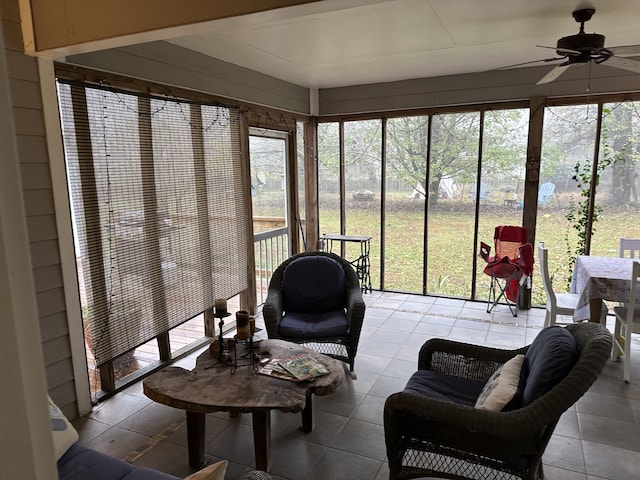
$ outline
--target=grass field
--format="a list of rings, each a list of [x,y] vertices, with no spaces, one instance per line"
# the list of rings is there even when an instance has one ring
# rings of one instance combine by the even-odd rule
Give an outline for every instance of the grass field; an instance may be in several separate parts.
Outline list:
[[[427,293],[472,299],[475,284],[475,299],[485,300],[489,287],[489,278],[481,272],[485,264],[476,255],[480,240],[493,246],[493,231],[496,226],[504,224],[521,225],[522,210],[505,207],[498,201],[481,204],[479,208],[478,235],[474,236],[474,223],[475,208],[473,204],[456,200],[442,200],[428,211],[426,257]],[[371,280],[375,289],[416,293],[423,293],[424,257],[424,201],[409,197],[404,193],[388,194],[385,206],[386,223],[384,227],[384,284],[382,285],[382,266],[381,207],[379,201],[358,201],[349,198],[346,203],[346,235],[371,235]],[[569,245],[573,252],[577,243],[577,234],[565,218],[568,201],[564,200],[550,207],[538,211],[534,251],[537,262],[537,242],[543,241],[549,250],[549,265],[555,291],[568,291],[572,268],[568,258]],[[620,237],[640,238],[640,205],[615,205],[605,206],[595,227],[591,245],[591,255],[617,256]],[[320,200],[320,233],[340,233],[338,196],[324,194]],[[537,271],[533,271],[532,302],[537,305],[545,302],[544,292]],[[255,206],[254,215],[283,215],[267,198]],[[359,246],[350,244],[345,255],[349,259],[359,256]],[[477,263],[475,281],[473,277],[474,259]]]

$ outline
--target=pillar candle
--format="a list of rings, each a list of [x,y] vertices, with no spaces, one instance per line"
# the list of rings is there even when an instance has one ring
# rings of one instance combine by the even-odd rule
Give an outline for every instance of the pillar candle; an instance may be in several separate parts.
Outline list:
[[[251,334],[250,331],[250,326],[249,321],[250,319],[249,312],[244,310],[236,311],[236,315],[237,337],[239,339],[245,339],[249,338]]]
[[[255,316],[250,316],[249,321],[250,329],[250,333],[252,336],[254,335],[256,330],[255,323]]]
[[[216,299],[214,304],[215,308],[215,313],[220,314],[226,314],[227,312],[227,300],[225,299]]]

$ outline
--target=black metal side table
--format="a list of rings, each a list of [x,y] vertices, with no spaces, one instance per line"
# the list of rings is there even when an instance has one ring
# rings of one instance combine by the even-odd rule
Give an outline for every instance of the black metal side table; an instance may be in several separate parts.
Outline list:
[[[356,243],[360,243],[360,255],[356,258],[349,261],[355,268],[363,293],[372,292],[370,273],[370,246],[371,236],[357,236],[329,234],[323,234],[321,238],[324,252],[333,252],[334,242],[340,243],[340,255],[344,257],[344,244],[348,242]]]

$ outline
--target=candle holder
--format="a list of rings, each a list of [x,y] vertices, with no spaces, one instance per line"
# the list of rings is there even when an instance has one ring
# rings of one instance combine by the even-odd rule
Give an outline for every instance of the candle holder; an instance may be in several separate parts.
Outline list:
[[[214,317],[219,319],[219,325],[218,323],[219,329],[219,361],[221,362],[223,361],[224,347],[223,330],[224,322],[224,318],[229,317],[231,314],[225,310],[215,309]]]
[[[247,338],[241,339],[236,336],[235,341],[233,362],[230,373],[234,374],[238,366],[251,366],[253,371],[257,371],[259,366],[258,360],[258,356],[255,350],[255,345],[253,341],[253,335],[251,335]],[[240,344],[244,344],[246,348],[246,352],[238,358],[238,349]]]
[[[256,356],[254,351],[253,334],[251,327],[251,317],[248,311],[244,310],[240,310],[236,312],[236,321],[237,333],[235,336],[234,361],[231,374],[232,372],[233,374],[238,366],[250,365],[256,370]],[[241,358],[249,358],[249,363],[238,364],[238,347],[240,343],[244,343],[245,346],[248,346],[248,351]]]

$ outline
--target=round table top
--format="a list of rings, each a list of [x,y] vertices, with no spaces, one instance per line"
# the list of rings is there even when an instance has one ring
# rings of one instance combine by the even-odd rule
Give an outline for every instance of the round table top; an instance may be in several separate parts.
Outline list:
[[[344,372],[343,363],[297,344],[273,339],[254,343],[254,351],[262,357],[284,358],[302,355],[308,355],[328,367],[329,373],[311,381],[295,382],[257,373],[250,364],[238,366],[233,374],[230,364],[220,362],[206,350],[196,359],[196,367],[190,371],[180,367],[170,366],[150,375],[143,383],[143,390],[146,396],[159,403],[197,413],[204,413],[218,411],[252,412],[258,410],[278,409],[287,412],[296,412],[304,410],[307,394],[325,395],[333,393],[343,381]]]

